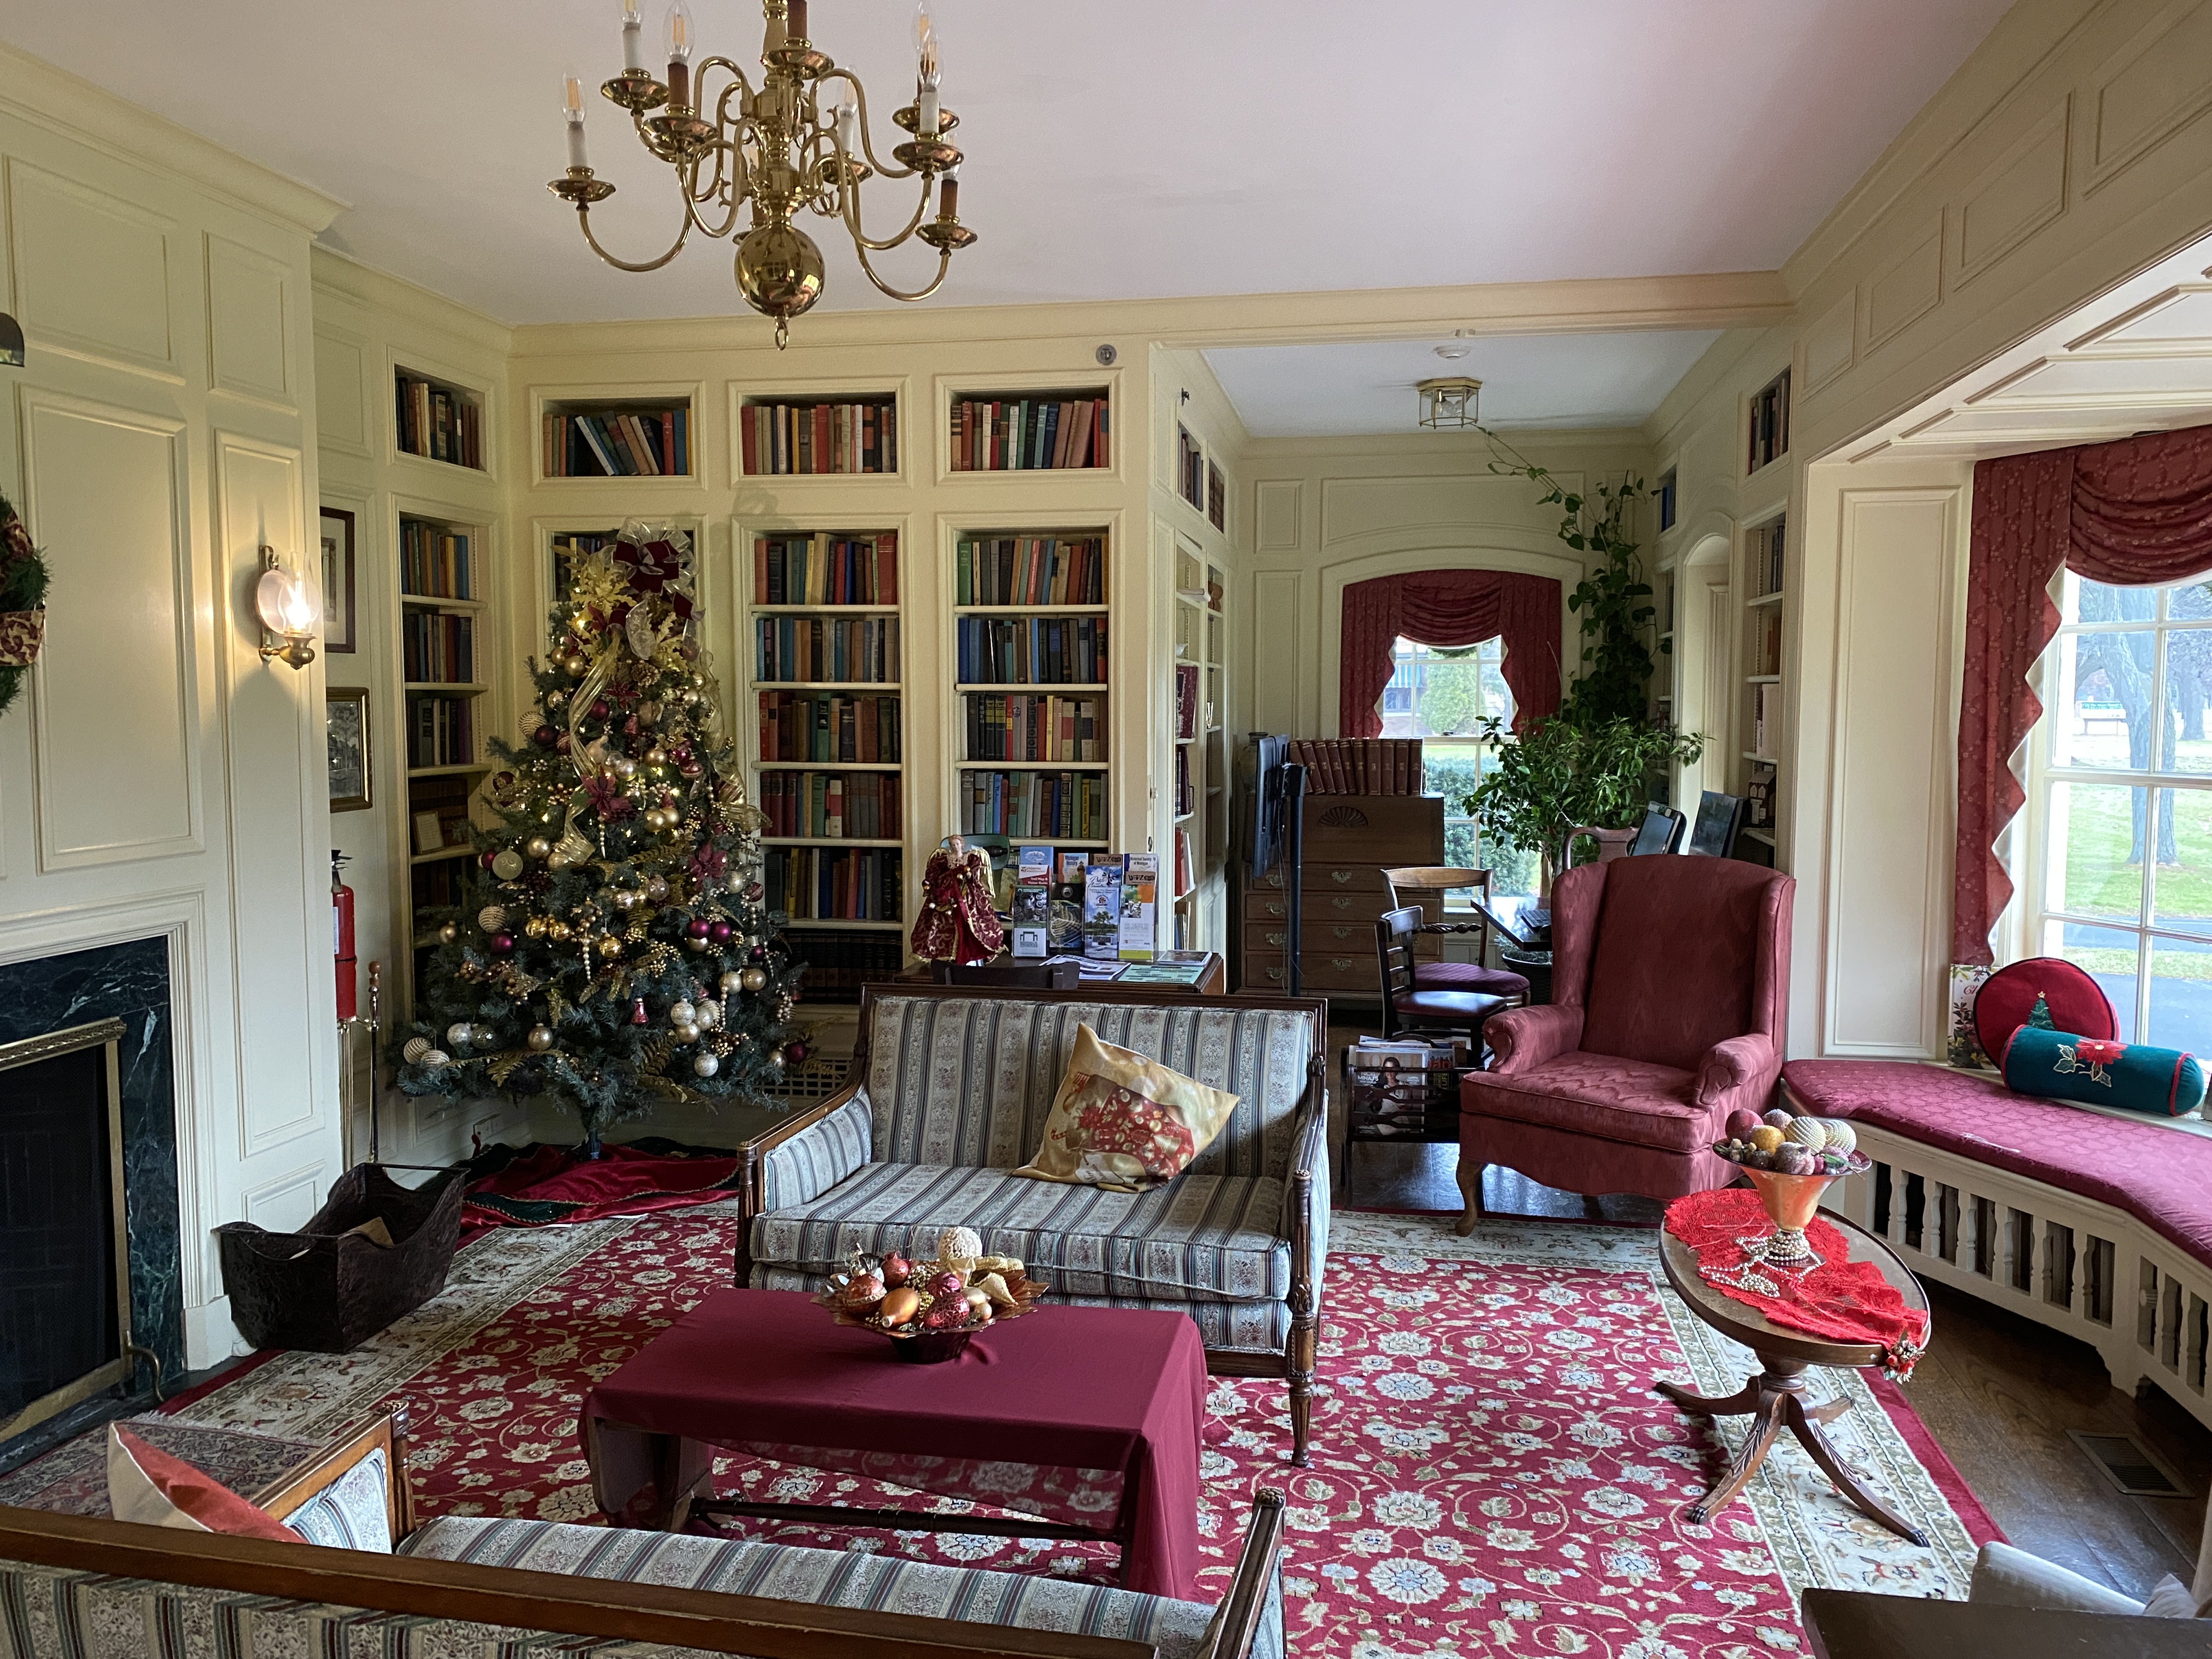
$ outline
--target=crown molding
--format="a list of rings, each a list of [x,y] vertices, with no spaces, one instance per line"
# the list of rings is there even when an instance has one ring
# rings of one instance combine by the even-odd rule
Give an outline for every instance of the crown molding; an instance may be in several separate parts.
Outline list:
[[[1388,459],[1430,465],[1489,460],[1492,452],[1481,432],[1407,430],[1404,433],[1362,434],[1338,437],[1271,437],[1252,439],[1239,454],[1240,464],[1248,466],[1323,459]],[[1501,428],[1498,434],[1516,449],[1536,453],[1532,459],[1601,450],[1648,452],[1651,447],[1641,430],[1633,428]]]
[[[365,264],[347,254],[319,243],[310,245],[313,285],[318,293],[331,295],[443,333],[468,346],[490,352],[504,360],[513,352],[514,331],[505,323],[422,286]]]
[[[71,140],[89,144],[120,161],[161,173],[222,197],[246,211],[312,236],[322,231],[351,204],[250,160],[16,48],[0,43],[0,107]]]
[[[1788,319],[1794,307],[1778,272],[1767,271],[1433,287],[997,306],[907,307],[810,314],[795,328],[793,353],[820,347],[1091,338],[1183,348],[1439,337],[1460,330],[1476,336],[1767,326]],[[717,317],[523,325],[514,330],[518,356],[772,349],[768,320],[747,314]]]

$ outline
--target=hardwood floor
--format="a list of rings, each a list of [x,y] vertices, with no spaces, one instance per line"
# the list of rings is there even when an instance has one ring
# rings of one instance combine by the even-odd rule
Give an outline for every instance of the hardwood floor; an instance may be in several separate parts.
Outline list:
[[[2138,1598],[2169,1571],[2187,1581],[2193,1570],[2212,1484],[2212,1433],[2154,1387],[2136,1399],[2112,1389],[2102,1363],[2091,1347],[1959,1291],[1929,1284],[1934,1340],[1904,1392],[1932,1435],[2011,1543]],[[1363,1143],[1347,1149],[1334,1202],[1346,1208],[1456,1213],[1462,1202],[1455,1176],[1457,1147],[1440,1144]],[[1491,1212],[1656,1225],[1665,1206],[1632,1196],[1586,1200],[1494,1167],[1485,1172],[1484,1204]],[[2132,1434],[2163,1458],[2191,1490],[2185,1499],[2156,1499],[2121,1495],[2066,1431]],[[1332,1074],[1333,1147],[1341,1146],[1341,1076]],[[1341,1048],[1357,1038],[1357,1025],[1332,1027],[1332,1067]]]

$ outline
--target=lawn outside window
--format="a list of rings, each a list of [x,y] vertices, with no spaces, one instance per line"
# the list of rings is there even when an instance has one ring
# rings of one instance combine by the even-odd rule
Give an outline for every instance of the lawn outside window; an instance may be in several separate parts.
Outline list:
[[[2045,655],[2044,751],[2030,801],[2033,854],[2040,866],[2029,882],[2031,949],[2078,963],[2102,986],[2119,1016],[2121,1038],[2212,1054],[2212,580],[2157,587],[2113,587],[2067,573],[2063,578],[2061,629]]]

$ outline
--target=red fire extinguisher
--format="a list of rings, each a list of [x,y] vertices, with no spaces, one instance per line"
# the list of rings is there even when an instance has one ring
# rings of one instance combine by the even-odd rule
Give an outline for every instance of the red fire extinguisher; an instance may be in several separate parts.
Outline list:
[[[337,1013],[341,1023],[356,1018],[357,1000],[354,891],[342,879],[342,865],[349,859],[338,849],[332,849],[331,860]]]

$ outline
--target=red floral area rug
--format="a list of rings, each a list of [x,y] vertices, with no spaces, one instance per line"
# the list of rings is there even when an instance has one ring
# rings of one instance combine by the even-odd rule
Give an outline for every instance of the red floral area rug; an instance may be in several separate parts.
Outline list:
[[[1498,1223],[1456,1239],[1449,1218],[1340,1214],[1334,1223],[1310,1470],[1291,1469],[1283,1389],[1265,1381],[1217,1382],[1202,1456],[1206,1593],[1225,1585],[1252,1487],[1266,1482],[1290,1494],[1285,1607],[1294,1652],[1368,1659],[1589,1655],[1613,1659],[1764,1659],[1807,1651],[1795,1611],[1797,1593],[1817,1585],[1960,1598],[1988,1522],[1904,1406],[1855,1372],[1823,1377],[1855,1402],[1830,1431],[1885,1498],[1936,1540],[1917,1550],[1857,1516],[1791,1444],[1774,1452],[1747,1495],[1702,1527],[1679,1514],[1717,1474],[1741,1430],[1686,1418],[1648,1389],[1662,1376],[1719,1395],[1740,1386],[1750,1359],[1696,1322],[1662,1283],[1649,1230]],[[713,1208],[610,1223],[595,1247],[558,1265],[516,1254],[517,1295],[495,1310],[425,1310],[457,1334],[449,1346],[403,1322],[353,1357],[289,1356],[190,1407],[194,1419],[288,1431],[327,1427],[381,1401],[405,1401],[415,1422],[415,1487],[423,1512],[596,1520],[574,1419],[583,1394],[730,1272],[733,1222]],[[874,1548],[1007,1570],[1105,1576],[1112,1558],[1103,1547],[946,1533],[877,1534],[741,1522],[750,1534],[805,1544]],[[755,1496],[872,1505],[891,1494],[858,1478],[730,1458],[720,1465],[721,1486]],[[353,1365],[359,1382],[349,1389],[317,1365]],[[421,1363],[377,1357],[387,1337]],[[958,1500],[908,1498],[908,1504],[958,1511]]]

